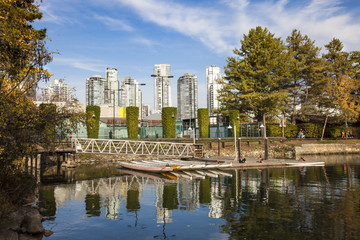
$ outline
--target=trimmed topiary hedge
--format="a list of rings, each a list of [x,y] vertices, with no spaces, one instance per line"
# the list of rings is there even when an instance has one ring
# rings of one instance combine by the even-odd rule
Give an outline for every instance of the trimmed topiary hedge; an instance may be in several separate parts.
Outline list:
[[[162,109],[162,121],[164,137],[167,138],[176,138],[176,126],[177,108],[175,107],[165,107],[163,108]]]
[[[198,111],[198,122],[199,126],[200,138],[208,138],[209,136],[209,112],[208,108],[199,108]]]
[[[229,116],[229,124],[232,126],[231,131],[233,137],[234,135],[234,124],[236,127],[236,136],[240,136],[240,132],[239,121],[240,114],[239,110],[229,110],[228,114]]]
[[[86,109],[86,120],[87,134],[88,138],[98,138],[99,132],[100,111],[100,107],[98,106],[87,106]]]
[[[133,106],[128,106],[130,107],[126,107],[126,120],[127,128],[128,138],[133,139],[138,138],[139,129],[138,125],[139,119],[139,107]]]

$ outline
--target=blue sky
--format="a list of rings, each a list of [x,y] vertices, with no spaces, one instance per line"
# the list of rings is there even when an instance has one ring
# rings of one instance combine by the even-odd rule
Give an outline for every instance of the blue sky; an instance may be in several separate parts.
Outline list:
[[[165,0],[44,0],[39,6],[43,14],[43,19],[34,24],[36,28],[47,28],[49,38],[48,47],[50,51],[56,51],[53,62],[46,66],[53,75],[52,79],[64,78],[70,86],[76,89],[75,94],[80,102],[85,103],[85,79],[96,74],[104,77],[106,67],[116,67],[119,71],[119,80],[123,80],[124,76],[129,76],[146,85],[141,87],[143,94],[143,103],[153,105],[153,80],[150,76],[153,72],[154,64],[170,64],[173,77],[171,81],[173,106],[177,106],[176,97],[176,80],[185,73],[192,73],[199,77],[199,107],[206,107],[206,85],[205,72],[206,66],[217,65],[223,70],[227,58],[232,55],[232,49],[240,47],[240,39],[252,28],[259,26],[266,27],[277,37],[281,37],[284,41],[294,28],[311,37],[317,46],[322,47],[335,37],[342,41],[346,51],[360,50],[360,1],[355,0]]]

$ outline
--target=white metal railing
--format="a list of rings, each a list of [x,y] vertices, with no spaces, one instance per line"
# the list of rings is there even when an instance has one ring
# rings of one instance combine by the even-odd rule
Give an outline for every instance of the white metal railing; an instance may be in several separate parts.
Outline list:
[[[93,153],[116,154],[125,154],[148,155],[180,156],[189,157],[194,156],[194,145],[191,143],[183,143],[161,142],[139,141],[122,140],[106,139],[99,139],[77,138],[72,138],[72,147],[75,148],[77,153]]]

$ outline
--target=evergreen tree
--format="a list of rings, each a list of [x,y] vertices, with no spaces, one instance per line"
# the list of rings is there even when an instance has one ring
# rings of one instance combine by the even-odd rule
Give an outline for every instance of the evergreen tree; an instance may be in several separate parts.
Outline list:
[[[265,114],[275,114],[284,109],[285,105],[288,100],[288,94],[286,88],[289,81],[289,57],[284,44],[279,38],[275,38],[266,28],[256,27],[255,29],[251,29],[247,35],[241,41],[241,48],[232,50],[237,57],[229,57],[225,69],[226,78],[223,82],[223,87],[220,92],[219,99],[222,103],[222,108],[231,109],[238,109],[243,113],[253,114],[259,119]]]
[[[287,46],[291,59],[290,68],[291,76],[289,84],[289,96],[291,104],[291,108],[287,110],[291,113],[291,122],[295,125],[295,117],[304,112],[303,116],[313,110],[317,97],[324,85],[326,81],[323,75],[324,66],[323,61],[320,57],[320,48],[316,47],[313,42],[307,35],[303,36],[298,30],[293,30],[291,35],[286,38]],[[300,113],[297,112],[297,106],[301,106]]]

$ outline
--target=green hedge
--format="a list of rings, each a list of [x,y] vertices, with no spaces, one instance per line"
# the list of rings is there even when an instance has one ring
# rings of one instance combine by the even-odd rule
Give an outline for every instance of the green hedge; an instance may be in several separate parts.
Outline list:
[[[164,137],[167,138],[176,138],[176,124],[177,112],[177,108],[175,107],[166,107],[162,108],[162,121]]]
[[[209,136],[209,112],[208,108],[199,108],[198,111],[198,122],[199,126],[200,138],[208,138]]]
[[[133,139],[138,138],[139,128],[138,124],[139,120],[139,107],[133,106],[128,106],[130,107],[126,107],[126,118],[127,128],[128,138]]]
[[[234,136],[234,124],[236,127],[236,136],[240,136],[240,122],[238,118],[240,117],[240,113],[239,110],[229,110],[228,114],[229,116],[229,122],[232,127],[231,130],[232,136]]]
[[[86,120],[87,134],[88,138],[98,138],[99,134],[99,130],[100,112],[100,107],[98,106],[87,106],[86,109]]]
[[[320,138],[322,134],[323,126],[323,124],[317,123],[302,123],[297,125],[298,127],[298,131],[300,131],[300,129],[303,129],[304,133],[306,138]]]

